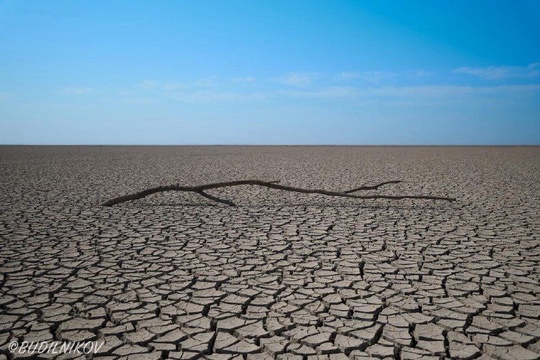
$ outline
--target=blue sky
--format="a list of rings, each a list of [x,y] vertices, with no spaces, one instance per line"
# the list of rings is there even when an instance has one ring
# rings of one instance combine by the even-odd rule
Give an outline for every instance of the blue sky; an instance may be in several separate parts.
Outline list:
[[[493,1],[315,1],[112,1],[0,0],[0,144],[356,144],[360,145],[397,144],[540,144],[540,1]]]

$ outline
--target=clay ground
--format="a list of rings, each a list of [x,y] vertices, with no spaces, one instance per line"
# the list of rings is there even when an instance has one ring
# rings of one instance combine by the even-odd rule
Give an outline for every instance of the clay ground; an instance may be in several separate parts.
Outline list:
[[[7,350],[9,341],[106,341],[99,354],[110,358],[263,359],[461,358],[539,359],[540,354],[540,147],[6,147],[0,147],[0,287],[0,359],[15,355]],[[108,199],[154,186],[177,183],[188,185],[250,178],[281,181],[287,185],[338,190],[390,180],[402,180],[406,182],[381,188],[377,193],[438,195],[456,197],[456,202],[413,200],[355,200],[291,193],[249,186],[209,191],[214,195],[234,201],[238,207],[229,207],[190,193],[165,193],[107,208],[98,205]]]

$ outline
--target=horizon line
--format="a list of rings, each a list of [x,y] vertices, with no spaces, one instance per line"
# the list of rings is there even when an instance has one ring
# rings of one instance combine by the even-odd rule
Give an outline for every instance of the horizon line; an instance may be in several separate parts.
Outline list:
[[[30,143],[32,144],[18,143],[11,144],[0,144],[0,146],[73,146],[104,147],[127,146],[138,146],[142,147],[147,146],[177,146],[181,147],[196,146],[232,146],[243,146],[256,147],[254,146],[283,147],[535,147],[540,146],[540,143],[536,144],[248,144],[244,143],[232,144],[207,144],[203,143],[199,144],[143,144],[133,143],[117,144],[75,143],[61,143],[55,144],[41,143]]]

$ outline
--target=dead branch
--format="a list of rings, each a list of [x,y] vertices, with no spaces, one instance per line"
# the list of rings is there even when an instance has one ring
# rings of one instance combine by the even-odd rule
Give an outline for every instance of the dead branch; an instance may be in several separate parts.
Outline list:
[[[455,202],[454,198],[435,196],[411,195],[400,195],[396,196],[386,195],[367,195],[363,196],[350,193],[363,190],[374,190],[384,185],[398,183],[402,181],[388,181],[372,186],[364,186],[341,192],[318,189],[307,189],[277,184],[279,181],[243,180],[222,182],[193,186],[181,186],[177,184],[173,185],[154,187],[135,193],[114,198],[101,205],[109,207],[122,202],[140,199],[155,193],[170,191],[194,192],[211,200],[231,206],[236,206],[233,202],[216,197],[205,192],[205,190],[227,187],[245,185],[255,185],[278,190],[288,191],[309,194],[317,194],[329,196],[362,199],[388,199],[392,200],[409,199],[440,200]]]
[[[236,206],[236,204],[229,200],[222,199],[207,193],[201,190],[202,191],[197,191],[198,194],[211,200],[225,204],[231,206]]]
[[[345,193],[350,193],[363,190],[375,190],[384,185],[391,184],[395,184],[403,182],[401,181],[397,180],[399,181],[391,181],[383,182],[379,184],[372,186],[364,186],[356,188],[349,190],[343,192]]]

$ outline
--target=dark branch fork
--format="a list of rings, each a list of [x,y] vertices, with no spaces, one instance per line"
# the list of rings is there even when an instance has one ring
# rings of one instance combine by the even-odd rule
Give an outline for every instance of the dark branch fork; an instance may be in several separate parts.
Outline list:
[[[399,183],[402,181],[388,181],[372,186],[364,186],[344,191],[331,191],[320,189],[307,189],[277,184],[279,181],[243,180],[222,182],[193,186],[181,186],[177,184],[151,188],[135,193],[114,198],[102,204],[102,206],[112,206],[119,203],[140,199],[155,193],[161,192],[172,191],[194,192],[211,200],[231,206],[236,206],[233,202],[216,197],[205,192],[207,190],[233,186],[248,185],[254,185],[279,190],[310,194],[317,194],[329,196],[362,199],[388,199],[392,200],[409,199],[442,200],[451,202],[456,200],[454,198],[435,196],[411,195],[400,195],[396,196],[386,195],[368,195],[362,196],[351,193],[363,190],[375,190],[384,185]]]

